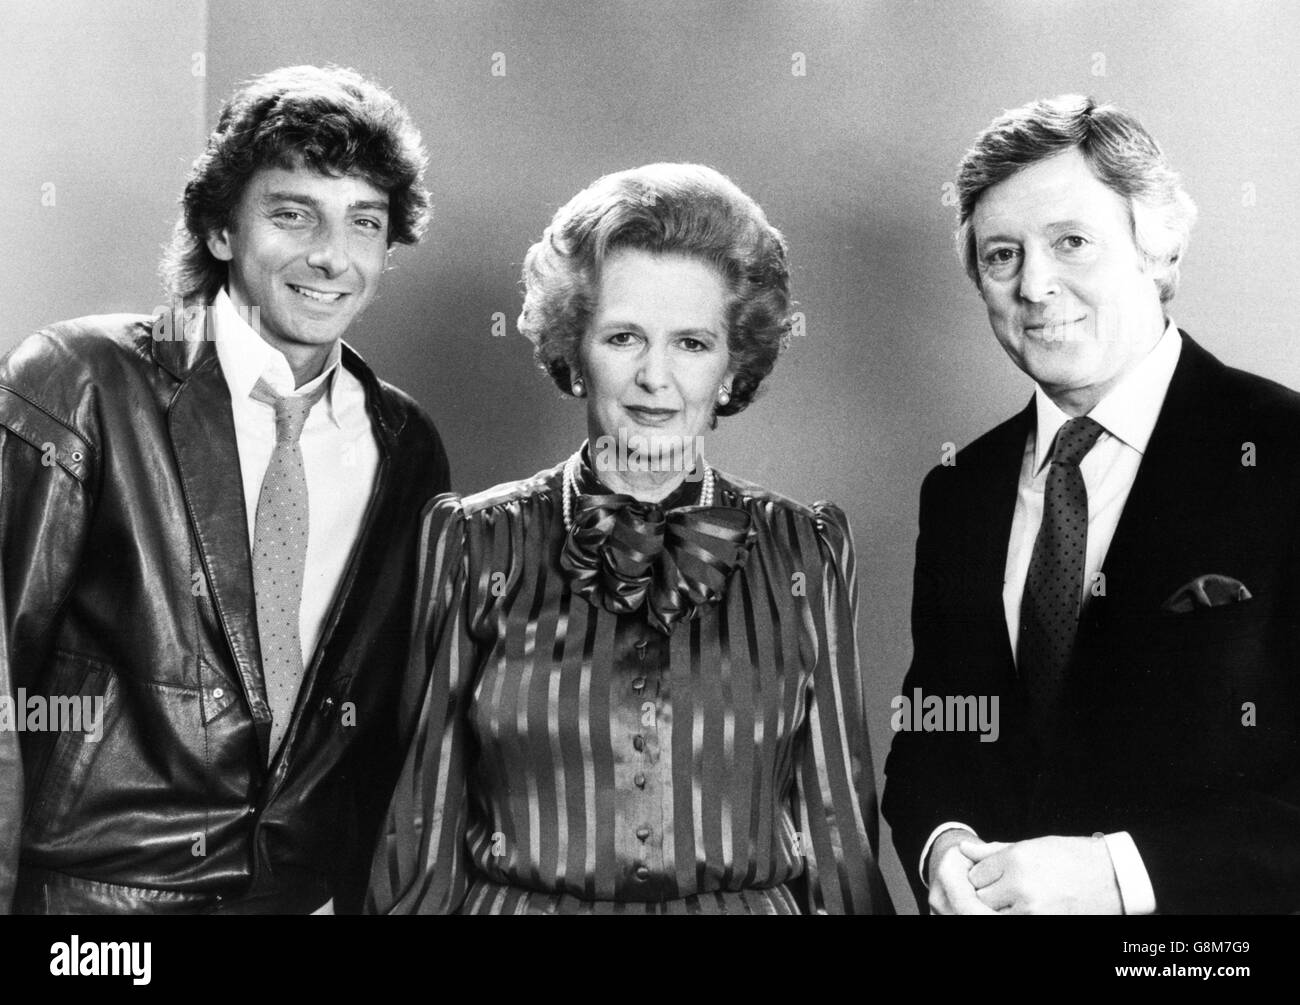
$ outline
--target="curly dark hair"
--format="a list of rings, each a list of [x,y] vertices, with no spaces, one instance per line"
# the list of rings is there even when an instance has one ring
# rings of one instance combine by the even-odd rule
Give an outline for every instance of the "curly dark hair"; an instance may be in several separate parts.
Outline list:
[[[709,263],[718,269],[731,295],[727,315],[729,360],[735,368],[729,403],[715,407],[717,415],[733,415],[748,406],[788,340],[791,323],[787,246],[780,232],[769,224],[760,206],[720,172],[698,164],[659,163],[606,175],[579,193],[557,212],[541,239],[530,248],[523,265],[524,305],[518,320],[518,330],[534,344],[536,360],[565,394],[570,394],[578,347],[594,313],[602,263],[615,249],[684,253]]]
[[[428,159],[419,133],[404,107],[383,88],[352,70],[338,67],[293,66],[277,69],[246,82],[226,101],[202,154],[193,162],[181,201],[182,211],[159,268],[165,287],[173,299],[210,302],[227,279],[227,264],[211,255],[206,242],[209,235],[230,225],[249,178],[261,167],[306,168],[329,176],[358,175],[390,195],[388,245],[418,243],[428,219],[429,197],[421,182]]]

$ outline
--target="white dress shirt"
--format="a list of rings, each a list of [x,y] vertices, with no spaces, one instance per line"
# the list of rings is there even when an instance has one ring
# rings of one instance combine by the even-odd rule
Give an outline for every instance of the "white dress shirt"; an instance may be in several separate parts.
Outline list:
[[[308,496],[309,525],[299,626],[304,668],[309,667],[327,617],[362,526],[380,459],[361,382],[341,364],[341,345],[337,343],[320,376],[298,389],[286,357],[261,338],[238,313],[224,288],[215,298],[212,307],[212,323],[218,358],[230,392],[246,513],[250,555],[253,548],[258,500],[264,476],[275,447],[276,428],[274,407],[251,397],[251,391],[261,377],[278,396],[309,394],[328,380],[330,388],[308,415],[300,439]]]
[[[1103,594],[1104,584],[1099,579],[1107,552],[1158,417],[1181,352],[1181,336],[1171,321],[1152,350],[1087,414],[1105,430],[1079,465],[1088,496],[1088,528],[1081,602],[1085,604],[1090,596]],[[1003,593],[1004,613],[1013,654],[1018,655],[1021,604],[1033,548],[1042,520],[1050,453],[1060,427],[1071,418],[1057,407],[1038,385],[1034,395],[1036,422],[1027,439],[1007,551]],[[1155,899],[1147,871],[1128,831],[1104,835],[1111,858],[1126,914],[1149,914],[1155,910]],[[925,864],[935,838],[946,829],[971,829],[957,821],[937,826],[921,852],[921,875],[925,879]]]

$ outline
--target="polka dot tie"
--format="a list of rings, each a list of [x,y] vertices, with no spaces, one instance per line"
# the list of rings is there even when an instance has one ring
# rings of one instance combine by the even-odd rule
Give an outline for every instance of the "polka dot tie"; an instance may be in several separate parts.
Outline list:
[[[258,627],[264,679],[272,720],[269,755],[276,753],[288,727],[304,673],[299,622],[308,539],[309,511],[305,473],[299,440],[309,411],[324,394],[328,381],[311,394],[281,397],[260,378],[250,396],[275,408],[276,444],[261,486],[256,513],[253,562]]]
[[[1019,672],[1027,693],[1030,715],[1040,740],[1050,735],[1058,713],[1068,664],[1077,629],[1083,584],[1088,524],[1088,501],[1086,487],[1078,465],[1104,431],[1097,422],[1085,416],[1068,420],[1058,432],[1046,481],[1043,517],[1033,548],[1022,601],[1018,653]]]

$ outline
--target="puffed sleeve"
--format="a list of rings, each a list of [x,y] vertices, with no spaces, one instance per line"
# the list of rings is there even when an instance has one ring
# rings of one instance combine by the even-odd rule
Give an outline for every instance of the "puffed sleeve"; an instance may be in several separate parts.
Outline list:
[[[465,895],[469,868],[466,859],[465,836],[467,805],[467,706],[475,670],[475,646],[469,631],[467,524],[459,496],[448,494],[436,497],[423,514],[413,630],[401,711],[404,723],[413,714],[418,716],[372,865],[365,913],[436,914],[455,912]]]
[[[844,914],[893,914],[893,907],[878,867],[878,823],[876,794],[856,645],[857,595],[853,543],[845,514],[835,505],[823,502],[815,507],[814,542],[801,532],[800,551],[817,559],[808,562],[810,587],[814,567],[821,581],[809,592],[809,616],[816,643],[816,660],[807,701],[807,712],[796,779],[796,819],[805,858],[804,909],[807,913]]]

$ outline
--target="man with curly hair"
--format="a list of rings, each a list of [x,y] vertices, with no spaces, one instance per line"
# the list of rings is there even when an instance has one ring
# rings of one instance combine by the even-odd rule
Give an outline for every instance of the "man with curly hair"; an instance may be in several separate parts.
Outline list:
[[[298,913],[356,909],[404,732],[396,713],[415,574],[417,516],[425,500],[449,487],[447,458],[432,420],[406,395],[378,379],[343,338],[374,297],[393,245],[418,242],[428,214],[423,143],[404,108],[383,89],[349,69],[281,68],[250,81],[227,101],[184,190],[182,214],[161,268],[173,305],[157,316],[96,316],[51,325],[18,345],[0,364],[0,712],[23,726],[0,731],[0,907],[23,913]],[[44,712],[84,709],[80,731]]]

